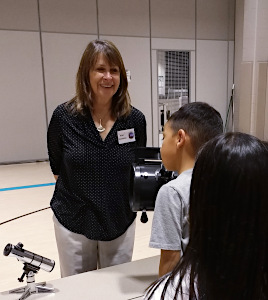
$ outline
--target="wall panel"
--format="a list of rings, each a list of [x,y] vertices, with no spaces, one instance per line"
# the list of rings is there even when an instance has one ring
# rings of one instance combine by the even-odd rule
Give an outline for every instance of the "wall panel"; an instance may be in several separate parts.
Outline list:
[[[148,37],[150,36],[149,25],[149,0],[137,0],[133,1],[117,0],[98,0],[99,22],[99,29],[101,35],[112,35],[127,36]]]
[[[75,85],[76,75],[82,55],[88,43],[92,40],[96,39],[96,36],[88,35],[69,34],[47,33],[43,33],[42,36],[43,44],[44,66],[45,77],[46,95],[48,115],[48,120],[50,120],[52,114],[57,105],[71,99],[75,94]]]
[[[266,103],[266,99],[268,92],[267,87],[267,83],[268,77],[267,79],[268,68],[268,64],[267,62],[265,63],[258,63],[257,66],[258,73],[257,96],[257,106],[256,127],[256,136],[261,139],[263,140],[264,138],[265,119],[265,115],[266,105],[268,105],[268,103]]]
[[[39,33],[34,32],[2,31],[0,33],[0,47],[1,51],[0,60],[0,80],[1,84],[0,95],[1,102],[0,119],[0,138],[1,142],[0,157],[0,162],[11,162],[43,159],[47,157],[46,146],[46,127],[44,97],[40,47],[39,38]]]
[[[250,134],[251,124],[251,108],[252,88],[253,66],[253,62],[249,62],[247,63],[242,63],[241,66],[241,73],[239,85],[240,87],[239,120],[239,131],[241,131]]]
[[[196,35],[197,39],[204,39],[209,40],[207,39],[218,40],[229,40],[229,10],[230,0],[224,0],[226,1],[218,0],[207,0],[205,1],[201,0],[197,0],[197,24],[196,28],[197,30]]]
[[[51,32],[74,33],[97,34],[97,21],[96,0],[40,0],[40,11],[41,27],[42,31]]]
[[[213,41],[197,40],[196,82],[196,100],[206,102],[210,104],[219,111],[222,117],[224,122],[226,118],[227,96],[227,80],[228,72],[227,74],[228,56],[227,57],[228,49],[228,41]]]
[[[183,0],[152,0],[151,3],[151,35],[153,38],[158,37],[164,38],[191,39],[195,39],[195,0],[189,0],[185,1]]]
[[[258,3],[258,14],[257,18],[256,43],[256,60],[259,61],[268,61],[268,16],[268,1],[266,0],[259,0]]]
[[[264,131],[264,140],[268,141],[268,117],[267,119],[268,113],[268,64],[267,66],[267,70],[266,79],[267,77],[266,85],[266,89],[265,87],[266,93],[266,101],[265,110],[265,114],[266,118],[265,116]]]
[[[37,0],[0,0],[0,29],[21,30],[28,30],[37,31],[39,30],[38,11]]]

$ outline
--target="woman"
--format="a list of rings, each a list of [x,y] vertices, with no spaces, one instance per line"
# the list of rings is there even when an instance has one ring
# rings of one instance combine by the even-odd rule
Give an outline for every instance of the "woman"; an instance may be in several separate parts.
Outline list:
[[[267,187],[268,173],[268,152],[263,143],[255,137],[241,133],[229,133],[219,136],[208,142],[198,156],[193,172],[190,193],[190,240],[184,256],[172,272],[155,283],[146,294],[145,299],[175,299],[238,300],[257,300],[268,299],[268,191]]]
[[[135,220],[136,214],[131,211],[129,203],[129,186],[131,165],[134,160],[134,151],[137,146],[146,146],[146,123],[144,115],[130,104],[130,98],[127,90],[128,82],[123,60],[118,50],[112,42],[97,40],[90,43],[85,50],[81,60],[76,79],[76,96],[68,102],[60,105],[56,108],[51,119],[48,131],[48,150],[51,169],[57,181],[51,204],[54,215],[55,232],[59,255],[62,277],[109,266],[131,261],[133,249],[135,230]]]

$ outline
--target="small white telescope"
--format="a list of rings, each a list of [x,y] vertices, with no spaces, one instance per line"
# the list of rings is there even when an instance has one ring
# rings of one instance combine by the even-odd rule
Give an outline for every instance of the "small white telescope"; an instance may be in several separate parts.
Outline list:
[[[11,244],[7,244],[5,248],[3,254],[6,256],[16,257],[18,260],[23,262],[34,266],[38,268],[40,268],[48,272],[52,271],[55,265],[55,261],[36,254],[32,252],[23,249],[23,243],[19,243],[15,246]]]
[[[11,244],[7,244],[3,252],[4,256],[9,256],[17,258],[20,261],[24,263],[23,274],[17,281],[22,282],[25,274],[27,278],[27,286],[9,291],[9,293],[23,293],[19,299],[20,300],[24,300],[32,294],[37,293],[49,293],[54,292],[54,288],[46,287],[46,283],[44,282],[35,285],[35,273],[42,269],[48,272],[52,271],[55,265],[55,261],[36,254],[32,252],[25,250],[22,243],[19,243],[15,246]]]

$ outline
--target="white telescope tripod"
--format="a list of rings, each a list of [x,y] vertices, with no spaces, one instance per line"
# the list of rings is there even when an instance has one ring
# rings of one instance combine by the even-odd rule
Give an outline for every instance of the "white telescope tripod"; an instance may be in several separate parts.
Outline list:
[[[9,293],[23,293],[19,299],[17,300],[23,300],[30,296],[31,294],[38,293],[50,293],[55,292],[53,288],[46,287],[46,282],[42,282],[37,284],[35,282],[35,273],[37,273],[40,268],[27,263],[24,263],[24,267],[23,269],[24,271],[22,275],[18,280],[18,281],[23,282],[23,279],[26,274],[27,280],[27,286],[20,288],[14,289],[9,291]]]

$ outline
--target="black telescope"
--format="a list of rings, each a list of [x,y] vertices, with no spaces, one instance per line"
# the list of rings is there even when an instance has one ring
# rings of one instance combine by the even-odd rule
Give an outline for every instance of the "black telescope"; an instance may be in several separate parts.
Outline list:
[[[130,180],[130,206],[133,212],[140,211],[150,211],[154,210],[156,197],[159,189],[164,184],[171,180],[176,178],[178,176],[174,172],[166,170],[162,163],[160,152],[160,148],[154,147],[138,147],[135,151],[135,162],[132,164]]]

